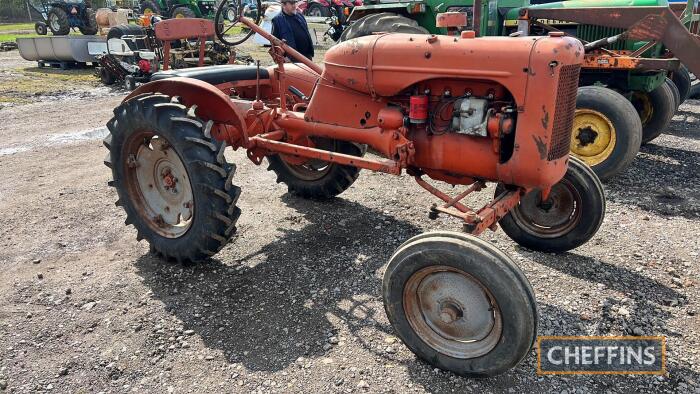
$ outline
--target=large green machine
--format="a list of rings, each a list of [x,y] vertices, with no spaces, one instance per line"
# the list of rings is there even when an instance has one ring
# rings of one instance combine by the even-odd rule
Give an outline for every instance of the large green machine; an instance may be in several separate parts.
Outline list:
[[[666,0],[572,0],[568,1],[486,0],[414,0],[408,1],[366,0],[363,6],[355,7],[349,19],[352,24],[344,33],[341,41],[378,32],[396,32],[446,34],[458,34],[460,30],[474,30],[480,36],[515,35],[544,35],[555,30],[579,38],[586,48],[580,79],[580,85],[571,143],[572,153],[586,161],[602,179],[610,178],[629,166],[642,144],[651,141],[666,130],[678,106],[687,98],[691,88],[689,69],[700,75],[700,39],[697,35],[700,21],[700,6],[697,0],[671,4]],[[436,27],[436,15],[446,12],[467,13],[467,26]]]

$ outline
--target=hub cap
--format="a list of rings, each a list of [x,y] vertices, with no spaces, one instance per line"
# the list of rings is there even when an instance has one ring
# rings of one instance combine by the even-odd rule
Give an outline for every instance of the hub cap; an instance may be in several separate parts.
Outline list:
[[[182,161],[177,153],[164,138],[150,134],[142,134],[131,138],[131,143],[127,144],[129,153],[126,157],[126,166],[128,189],[140,215],[156,233],[168,238],[176,238],[182,236],[191,227],[194,210],[193,195],[189,177]]]
[[[529,193],[522,198],[519,204],[510,212],[513,218],[524,231],[541,238],[555,238],[564,235],[577,225],[581,217],[581,197],[572,184],[567,179],[563,179],[551,188],[549,198],[545,201],[541,201],[541,192],[537,191]]]
[[[408,280],[404,289],[403,301],[405,313],[410,325],[419,337],[430,346],[439,352],[456,358],[465,359],[478,357],[491,351],[497,344],[501,336],[502,322],[500,311],[494,299],[478,280],[465,272],[449,266],[438,265],[425,268],[413,274]]]
[[[610,120],[600,112],[588,109],[576,109],[574,118],[571,145],[571,152],[577,157],[585,161],[590,167],[604,162],[611,154],[614,149],[616,142],[616,133],[615,128]]]

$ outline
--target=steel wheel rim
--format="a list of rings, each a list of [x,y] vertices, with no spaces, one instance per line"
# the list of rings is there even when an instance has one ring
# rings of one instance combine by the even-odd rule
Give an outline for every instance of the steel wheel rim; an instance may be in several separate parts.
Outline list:
[[[581,216],[582,197],[569,180],[563,179],[551,188],[548,200],[542,204],[541,199],[541,194],[540,190],[529,193],[522,198],[519,204],[510,212],[513,218],[523,230],[539,238],[555,238],[565,235],[579,223]]]
[[[147,8],[145,8],[143,12],[145,16],[146,15],[152,15],[154,13],[152,9],[149,7]]]
[[[58,20],[58,16],[54,13],[52,13],[49,18],[49,23],[53,31],[59,31],[61,27],[59,22]]]
[[[189,176],[180,157],[167,140],[151,132],[143,132],[131,136],[125,145],[125,159],[124,166],[127,189],[139,215],[153,231],[166,238],[178,238],[184,235],[192,225],[194,217],[194,198]]]
[[[476,278],[463,271],[447,265],[436,265],[421,269],[413,274],[406,283],[403,294],[403,304],[406,317],[413,330],[421,340],[440,353],[456,358],[465,359],[479,357],[490,352],[499,342],[502,331],[502,317],[496,301],[489,291]]]
[[[314,181],[319,180],[326,176],[332,167],[331,163],[321,160],[313,159],[308,161],[303,164],[293,164],[286,162],[282,159],[285,165],[294,176],[305,181]],[[336,144],[332,140],[324,139],[316,139],[312,142],[314,147],[321,149],[335,151]]]
[[[654,108],[648,94],[641,92],[633,92],[632,98],[633,104],[639,113],[640,118],[642,125],[646,125],[650,122],[653,117],[654,113]]]
[[[610,119],[600,112],[588,109],[577,109],[574,116],[573,129],[570,149],[572,154],[586,162],[590,167],[604,162],[612,153],[616,144],[616,130]]]

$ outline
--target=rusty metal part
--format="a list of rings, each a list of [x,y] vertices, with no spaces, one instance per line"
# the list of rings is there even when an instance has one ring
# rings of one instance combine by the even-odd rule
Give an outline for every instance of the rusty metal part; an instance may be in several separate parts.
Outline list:
[[[155,26],[155,30],[156,38],[163,42],[163,70],[168,70],[170,65],[170,52],[173,41],[196,38],[199,42],[199,51],[198,66],[203,67],[205,59],[206,42],[207,38],[215,35],[215,29],[213,21],[199,18],[175,18],[159,22]]]
[[[625,38],[642,41],[655,41],[663,43],[690,71],[696,74],[700,74],[700,36],[689,32],[670,8],[661,6],[662,7],[618,7],[614,8],[604,7],[576,8],[562,7],[564,8],[532,9],[524,8],[521,12],[521,19],[551,19],[586,24],[627,29]]]
[[[405,284],[403,294],[403,304],[406,318],[416,334],[427,344],[441,353],[454,358],[463,359],[475,358],[488,353],[497,345],[502,333],[503,323],[500,308],[487,288],[473,276],[463,271],[447,265],[433,265],[415,272]]]
[[[135,206],[138,210],[139,214],[153,231],[166,238],[178,238],[188,231],[191,226],[194,213],[193,198],[193,192],[185,166],[177,153],[167,141],[151,132],[142,132],[131,135],[125,144],[129,162],[125,176],[126,187]]]
[[[672,71],[677,70],[680,65],[680,60],[675,58],[642,58],[635,52],[627,56],[628,51],[605,51],[609,53],[596,52],[588,53],[584,56],[582,67],[592,69],[610,69],[633,70],[647,71],[662,70],[667,70]]]

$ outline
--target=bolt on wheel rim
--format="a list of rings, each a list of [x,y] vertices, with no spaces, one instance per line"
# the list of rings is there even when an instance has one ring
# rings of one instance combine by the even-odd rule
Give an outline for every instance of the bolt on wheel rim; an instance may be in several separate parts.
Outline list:
[[[448,266],[439,265],[424,268],[411,275],[404,288],[403,303],[407,319],[414,331],[424,342],[439,352],[455,358],[466,359],[478,357],[488,353],[498,344],[502,330],[502,318],[498,306],[490,292],[474,277],[461,270]]]
[[[614,126],[610,120],[603,114],[597,111],[586,109],[577,109],[574,116],[573,129],[571,144],[571,153],[577,157],[585,161],[590,167],[601,163],[609,157],[614,149],[616,144],[616,131]]]
[[[131,138],[131,143],[127,144],[126,168],[128,189],[141,217],[148,223],[149,227],[160,235],[169,238],[177,238],[185,234],[191,226],[194,212],[193,195],[189,177],[182,161],[177,153],[165,139],[150,133],[144,133]]]
[[[551,188],[547,201],[541,201],[541,191],[530,192],[522,198],[519,204],[510,212],[513,218],[523,230],[538,237],[545,238],[556,238],[566,234],[579,223],[581,216],[581,210],[582,198],[568,179],[563,179]]]

